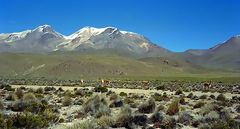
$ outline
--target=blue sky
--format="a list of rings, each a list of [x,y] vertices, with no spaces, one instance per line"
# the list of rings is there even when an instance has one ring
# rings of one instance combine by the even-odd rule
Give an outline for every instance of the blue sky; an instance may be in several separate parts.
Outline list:
[[[221,42],[226,40],[232,36],[240,34],[240,0],[0,0],[0,33],[7,33],[26,30],[35,28],[40,25],[47,24],[51,25],[55,30],[63,34],[68,35],[76,31],[85,26],[101,27],[112,26],[117,27],[122,30],[132,31],[146,36],[153,42],[159,45],[174,51],[183,51],[190,48],[198,48],[203,49],[211,47]]]

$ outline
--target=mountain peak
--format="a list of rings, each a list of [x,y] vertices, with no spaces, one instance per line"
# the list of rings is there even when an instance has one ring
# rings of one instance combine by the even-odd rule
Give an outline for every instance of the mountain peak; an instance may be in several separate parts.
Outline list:
[[[47,24],[40,26],[33,30],[33,31],[44,32],[53,32],[53,30],[51,26],[49,25],[45,25]]]

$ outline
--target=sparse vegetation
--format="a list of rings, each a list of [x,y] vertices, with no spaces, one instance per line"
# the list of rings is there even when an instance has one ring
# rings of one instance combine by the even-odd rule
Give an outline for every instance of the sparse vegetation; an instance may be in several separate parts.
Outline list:
[[[237,126],[236,121],[239,118],[234,113],[239,112],[239,99],[237,95],[232,96],[232,99],[224,93],[218,95],[215,101],[215,93],[196,92],[184,85],[177,86],[175,87],[169,84],[162,84],[159,86],[163,86],[165,91],[156,91],[154,87],[144,85],[144,88],[138,87],[139,83],[132,83],[137,86],[133,88],[125,84],[126,82],[113,83],[120,88],[119,89],[109,88],[100,86],[91,88],[73,87],[69,88],[65,86],[59,88],[50,86],[44,87],[12,87],[16,91],[1,90],[0,113],[0,128],[48,128],[53,125],[56,124],[60,126],[65,124],[74,123],[70,126],[64,127],[63,128],[75,129],[82,128],[177,128],[182,126],[200,128],[211,128],[215,127],[220,128],[233,128]],[[190,89],[192,92],[185,96],[182,89]],[[227,124],[222,124],[216,125],[217,122]],[[5,111],[12,113],[7,115]],[[54,126],[49,128],[57,129]],[[230,107],[233,107],[230,112],[229,109]],[[176,81],[173,85],[177,85]]]
[[[152,113],[155,109],[156,106],[155,101],[153,98],[151,98],[146,102],[145,102],[138,107],[138,111],[141,113]]]
[[[167,114],[170,115],[174,115],[179,112],[179,101],[180,100],[177,99],[173,100],[173,101],[169,106],[167,110]]]

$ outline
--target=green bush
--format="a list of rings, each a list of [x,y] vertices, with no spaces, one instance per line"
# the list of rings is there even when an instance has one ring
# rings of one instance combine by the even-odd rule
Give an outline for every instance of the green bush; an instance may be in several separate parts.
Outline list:
[[[133,118],[131,108],[128,106],[124,106],[126,107],[122,107],[120,112],[119,113],[116,117],[114,126],[118,128],[120,127],[131,128],[132,128],[133,124]]]
[[[161,86],[156,87],[156,90],[165,90],[165,86],[163,85]]]
[[[97,124],[99,128],[106,129],[112,126],[113,126],[114,122],[113,118],[110,116],[106,116],[104,115],[100,117],[101,118],[96,119]]]
[[[224,94],[219,94],[216,99],[219,101],[220,101],[224,102],[228,100],[227,99]]]
[[[36,89],[35,93],[39,94],[43,94],[44,91],[42,87],[40,87]]]
[[[94,90],[96,92],[102,92],[100,93],[108,92],[108,91],[107,87],[101,86],[97,86],[99,87],[95,87]]]
[[[202,101],[200,101],[196,103],[193,107],[194,108],[200,108],[204,106],[206,104]]]
[[[111,112],[109,111],[111,111],[109,107],[108,108],[108,104],[105,97],[98,95],[94,95],[96,96],[93,96],[86,101],[83,105],[83,109],[85,113],[91,113],[89,114],[98,118],[104,115],[108,116],[108,114],[109,116]]]
[[[128,95],[126,94],[128,93],[123,92],[119,92],[121,93],[119,95],[123,97]]]
[[[0,111],[4,109],[4,104],[1,98],[0,99]]]
[[[38,100],[34,94],[32,93],[27,93],[23,95],[23,100],[27,102],[32,102],[33,101],[34,102]]]
[[[141,113],[152,113],[155,109],[156,106],[155,101],[153,98],[150,98],[148,101],[142,104],[138,107],[138,111]]]
[[[178,95],[183,94],[183,91],[180,87],[175,93],[175,95]]]
[[[175,99],[169,106],[167,110],[167,114],[170,115],[174,115],[179,112],[179,100],[177,99]]]
[[[16,95],[18,99],[22,99],[24,94],[22,89],[18,88],[17,88],[15,92]]]
[[[198,98],[203,99],[207,99],[207,95],[202,95]]]
[[[189,93],[187,97],[190,98],[194,97],[193,96],[193,93],[191,93],[193,92]]]
[[[72,100],[71,97],[67,96],[66,95],[63,99],[62,104],[64,106],[70,106],[72,104]]]
[[[4,90],[10,91],[14,91],[16,89],[12,88],[12,86],[8,84],[4,84],[3,87]]]

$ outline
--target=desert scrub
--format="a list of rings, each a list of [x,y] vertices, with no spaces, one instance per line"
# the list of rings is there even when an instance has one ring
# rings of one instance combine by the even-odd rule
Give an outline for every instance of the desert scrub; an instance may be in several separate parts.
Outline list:
[[[165,90],[165,86],[163,85],[156,87],[156,90]]]
[[[193,119],[192,113],[191,112],[183,111],[185,112],[181,112],[179,113],[178,122],[183,124],[186,125],[190,125],[192,123]]]
[[[206,104],[202,101],[200,101],[196,103],[193,107],[194,108],[200,108],[204,106]]]
[[[9,93],[5,99],[8,101],[13,101],[17,100],[17,96],[13,93]]]
[[[119,92],[121,93],[119,95],[123,97],[128,95],[126,94],[128,93],[123,92]]]
[[[74,92],[75,96],[84,96],[85,95],[85,91],[84,91],[81,89],[76,89]]]
[[[65,129],[97,129],[98,127],[97,123],[95,119],[90,119],[92,120],[86,120],[75,123],[72,125],[68,127],[64,128]]]
[[[12,88],[12,86],[8,84],[4,84],[3,89],[9,91],[14,91],[16,89]]]
[[[193,97],[193,93],[192,92],[188,94],[187,98],[192,98]]]
[[[130,107],[129,106],[125,106],[121,108],[121,110],[118,115],[116,115],[114,127],[119,128],[119,127],[132,128],[133,124],[133,120],[132,111]]]
[[[110,115],[110,111],[111,111],[109,107],[108,108],[108,104],[106,98],[104,96],[96,95],[94,96],[93,96],[86,101],[83,105],[83,109],[85,113],[90,113],[90,115],[92,115],[98,118],[104,115],[108,115],[106,116]]]
[[[2,98],[0,98],[0,111],[4,109],[4,104]]]
[[[138,111],[141,113],[152,113],[155,109],[156,106],[155,101],[153,98],[151,98],[146,102],[142,103],[138,108]]]
[[[179,95],[184,93],[183,92],[182,88],[179,88],[175,93],[175,95]]]
[[[208,96],[206,95],[202,95],[198,98],[203,99],[207,99]]]
[[[113,118],[110,116],[106,116],[105,115],[101,116],[101,117],[96,119],[97,124],[99,128],[105,129],[110,127],[113,126],[114,122]]]
[[[12,128],[26,128],[30,129],[47,128],[51,123],[55,123],[55,119],[50,119],[52,116],[48,114],[40,114],[36,115],[31,113],[25,112],[26,113],[21,113],[10,116],[9,120],[10,119],[11,119],[13,124],[12,123]]]
[[[63,106],[70,106],[72,103],[72,98],[69,96],[64,96],[62,103]]]
[[[202,106],[200,110],[200,114],[205,115],[212,111],[214,111],[218,110],[219,106],[215,104],[210,103],[212,104],[207,104],[206,106],[206,103],[203,107]]]
[[[108,91],[107,87],[103,86],[97,86],[99,87],[94,87],[94,91],[96,92],[100,92],[103,93],[108,92]]]
[[[43,94],[44,91],[42,87],[40,87],[36,89],[35,92],[35,93],[39,94]]]
[[[216,99],[219,101],[220,101],[224,102],[228,100],[227,99],[224,94],[219,94]]]
[[[26,93],[25,95],[24,93],[23,100],[24,101],[29,102],[34,101],[38,101],[38,100],[34,94],[32,93]]]
[[[16,95],[18,99],[22,99],[24,94],[22,89],[21,88],[17,88],[15,92],[15,96]]]
[[[170,115],[174,115],[179,112],[179,99],[174,99],[176,100],[173,100],[171,104],[169,106],[167,110],[167,114]]]
[[[0,129],[11,129],[12,127],[13,122],[12,121],[11,119],[8,119],[8,117],[3,115],[3,114],[0,113]]]

